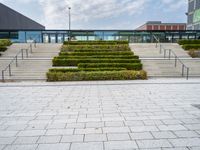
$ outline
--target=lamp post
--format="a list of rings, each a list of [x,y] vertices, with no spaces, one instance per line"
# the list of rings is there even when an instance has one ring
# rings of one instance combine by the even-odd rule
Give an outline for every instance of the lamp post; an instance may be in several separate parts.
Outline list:
[[[68,41],[72,40],[71,39],[71,7],[68,7],[69,11],[69,34]]]

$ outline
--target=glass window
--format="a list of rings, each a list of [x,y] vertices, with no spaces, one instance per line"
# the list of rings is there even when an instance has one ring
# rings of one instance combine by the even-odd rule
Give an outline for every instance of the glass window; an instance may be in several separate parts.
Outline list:
[[[42,33],[38,31],[27,31],[26,34],[26,41],[30,40],[34,40],[38,43],[40,43],[42,40],[41,41],[42,37]]]

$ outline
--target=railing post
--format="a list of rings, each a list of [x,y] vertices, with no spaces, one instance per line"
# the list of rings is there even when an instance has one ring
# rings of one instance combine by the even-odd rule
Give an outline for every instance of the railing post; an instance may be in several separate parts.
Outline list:
[[[14,57],[16,58],[16,67],[18,67],[18,56]]]
[[[160,55],[162,52],[162,45],[160,43]]]
[[[184,75],[184,67],[185,67],[183,63],[182,65],[182,78]]]
[[[171,49],[169,49],[169,61],[171,58]]]
[[[5,80],[4,75],[4,70],[2,70],[2,82],[6,81]]]
[[[11,76],[11,64],[9,64],[9,76]]]
[[[187,68],[187,81],[189,78],[189,68]]]
[[[23,50],[24,49],[21,49],[22,59],[23,60],[24,59]]]
[[[36,49],[36,39],[34,42],[34,46]]]
[[[175,56],[175,67],[177,67],[177,56]]]
[[[30,44],[30,51],[32,54],[32,44]]]
[[[24,49],[26,50],[26,56],[28,59],[28,49]]]
[[[166,49],[164,49],[164,58],[166,58]]]

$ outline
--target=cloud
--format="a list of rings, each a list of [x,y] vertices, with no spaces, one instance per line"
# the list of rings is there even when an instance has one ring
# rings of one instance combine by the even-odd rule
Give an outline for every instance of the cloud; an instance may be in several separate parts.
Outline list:
[[[185,6],[185,4],[186,6],[188,1],[186,0],[161,0],[162,6],[165,11],[176,11],[176,10],[181,8]]]
[[[118,29],[133,29],[137,23],[137,25],[146,21],[158,19],[168,21],[175,19],[173,14],[176,14],[179,19],[183,18],[185,12],[183,12],[187,5],[187,0],[15,0],[17,10],[20,10],[20,6],[24,9],[28,6],[27,10],[32,15],[27,15],[43,24],[49,29],[68,29],[68,7],[71,6],[72,25],[73,29],[101,28],[102,29],[107,28]],[[13,0],[0,0],[0,1],[8,5],[13,6]],[[34,5],[33,11],[30,5]],[[20,12],[24,14],[23,10]],[[27,12],[25,14],[29,14]],[[182,17],[181,12],[183,15]]]
[[[45,18],[44,22],[48,28],[66,28],[68,23],[68,9],[69,5],[72,9],[71,11],[72,15],[72,19],[73,23],[89,23],[96,20],[103,19],[107,19],[116,18],[123,14],[129,16],[135,14],[139,14],[144,7],[145,5],[149,0],[122,0],[124,1],[118,0],[67,0],[39,0],[39,4],[42,6]]]

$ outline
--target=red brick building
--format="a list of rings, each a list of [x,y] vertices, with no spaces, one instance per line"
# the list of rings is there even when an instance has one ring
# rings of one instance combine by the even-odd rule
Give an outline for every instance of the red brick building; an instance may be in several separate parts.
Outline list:
[[[159,30],[157,31],[162,30],[162,31],[165,30],[175,31],[182,30],[186,30],[186,23],[163,23],[160,21],[150,21],[145,24],[136,29],[137,30],[146,30],[148,31]]]

